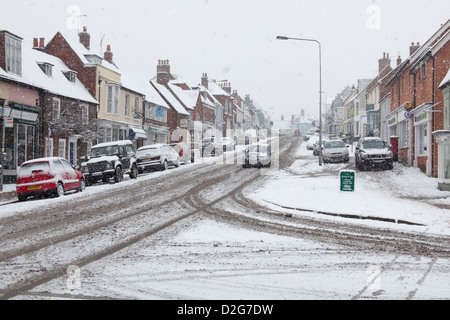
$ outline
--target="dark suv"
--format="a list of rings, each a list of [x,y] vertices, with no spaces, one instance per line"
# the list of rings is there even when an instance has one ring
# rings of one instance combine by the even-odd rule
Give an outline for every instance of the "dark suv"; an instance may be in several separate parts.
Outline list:
[[[376,137],[364,137],[359,140],[355,150],[355,164],[358,169],[363,170],[367,168],[382,168],[393,169],[393,154],[391,150],[391,146],[384,141],[380,138]]]
[[[132,142],[128,140],[118,141],[98,144],[91,149],[89,160],[83,163],[81,170],[84,175],[88,185],[98,182],[100,180],[107,183],[112,177],[116,183],[123,180],[123,175],[128,173],[131,179],[136,179],[138,174],[136,158]]]

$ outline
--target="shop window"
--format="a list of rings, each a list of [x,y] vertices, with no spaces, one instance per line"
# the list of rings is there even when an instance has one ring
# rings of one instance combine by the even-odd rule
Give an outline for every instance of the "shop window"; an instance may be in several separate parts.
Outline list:
[[[409,125],[408,121],[404,120],[400,125],[400,132],[401,136],[400,137],[400,147],[405,148],[409,146],[409,139],[410,135],[409,130]]]
[[[419,154],[427,154],[428,144],[428,131],[427,124],[422,124],[424,125],[420,125],[417,129],[418,151]]]
[[[66,158],[66,140],[64,139],[59,139],[58,146],[58,156],[62,158]]]
[[[45,149],[46,157],[52,157],[53,155],[53,138],[46,138],[46,140],[45,145],[46,145]]]

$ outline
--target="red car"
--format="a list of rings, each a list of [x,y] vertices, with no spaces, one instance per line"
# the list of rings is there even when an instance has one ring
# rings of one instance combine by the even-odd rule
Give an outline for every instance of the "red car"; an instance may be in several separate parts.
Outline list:
[[[16,191],[19,201],[25,201],[30,197],[41,196],[45,196],[49,195],[58,197],[63,195],[66,191],[73,190],[83,191],[86,185],[83,174],[77,170],[65,159],[57,157],[50,157],[31,160],[23,163],[20,168],[17,177],[17,182]]]

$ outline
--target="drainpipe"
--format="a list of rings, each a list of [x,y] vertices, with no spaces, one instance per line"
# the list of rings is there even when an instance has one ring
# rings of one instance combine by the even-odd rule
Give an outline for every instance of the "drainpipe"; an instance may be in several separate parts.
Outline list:
[[[435,58],[436,57],[432,56],[432,111],[434,111],[435,107]],[[431,176],[434,177],[434,158],[435,158],[434,154],[435,142],[432,146],[431,159]],[[431,122],[432,128],[431,133],[434,132],[435,128],[434,119],[434,112],[431,112],[432,116],[432,124]],[[431,138],[434,139],[435,141],[435,138]]]

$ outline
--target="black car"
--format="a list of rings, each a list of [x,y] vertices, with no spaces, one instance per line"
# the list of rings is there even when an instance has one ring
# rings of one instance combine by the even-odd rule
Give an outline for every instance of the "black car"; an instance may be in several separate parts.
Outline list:
[[[130,178],[135,179],[137,178],[138,172],[136,158],[132,142],[128,140],[123,141],[118,141],[98,144],[91,149],[89,160],[83,163],[81,170],[85,177],[88,185],[90,185],[99,181],[108,182],[112,177],[116,183],[123,180],[123,174],[129,174]]]
[[[391,146],[384,141],[380,138],[376,137],[364,137],[359,140],[357,145],[355,149],[355,164],[358,169],[362,170],[372,168],[380,168],[393,169],[393,154],[391,150]]]

